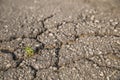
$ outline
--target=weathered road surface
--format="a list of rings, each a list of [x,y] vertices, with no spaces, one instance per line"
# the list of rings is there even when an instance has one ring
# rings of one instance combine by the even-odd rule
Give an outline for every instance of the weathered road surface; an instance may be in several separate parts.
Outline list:
[[[0,80],[120,80],[120,0],[0,0]],[[26,53],[24,49],[27,45],[35,49],[35,54],[31,57],[26,57]]]

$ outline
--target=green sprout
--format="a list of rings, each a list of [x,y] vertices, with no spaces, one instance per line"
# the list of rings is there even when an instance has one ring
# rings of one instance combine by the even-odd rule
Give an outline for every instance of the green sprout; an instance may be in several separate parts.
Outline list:
[[[34,50],[30,47],[25,47],[25,51],[27,56],[30,57],[34,55]]]

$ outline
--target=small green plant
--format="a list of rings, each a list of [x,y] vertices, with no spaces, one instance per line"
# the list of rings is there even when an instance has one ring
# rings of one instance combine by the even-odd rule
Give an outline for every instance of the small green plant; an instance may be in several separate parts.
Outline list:
[[[34,50],[30,47],[25,47],[25,50],[27,57],[30,57],[34,55]]]

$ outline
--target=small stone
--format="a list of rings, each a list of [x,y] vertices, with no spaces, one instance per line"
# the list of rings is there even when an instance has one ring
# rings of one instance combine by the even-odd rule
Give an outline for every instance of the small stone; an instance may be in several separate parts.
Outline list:
[[[104,75],[102,71],[100,74],[100,76],[102,76],[103,78]]]
[[[99,23],[99,20],[95,20],[95,23]]]
[[[103,53],[101,52],[100,50],[98,53],[99,55]]]
[[[36,70],[39,70],[39,65],[35,64],[34,67]]]
[[[53,33],[49,33],[49,36],[53,36]]]
[[[6,66],[7,68],[11,67],[11,64],[7,64]]]
[[[93,20],[95,19],[95,16],[93,14],[90,19]]]
[[[8,28],[8,25],[5,25],[4,28]]]
[[[117,28],[116,30],[115,28],[114,32],[118,32]]]
[[[110,19],[110,22],[113,22],[113,19]]]

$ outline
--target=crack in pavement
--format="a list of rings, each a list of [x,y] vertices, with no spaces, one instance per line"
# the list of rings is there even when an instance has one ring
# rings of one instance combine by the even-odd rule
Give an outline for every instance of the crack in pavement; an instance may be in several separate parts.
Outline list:
[[[116,37],[120,37],[119,35],[111,34],[109,35],[105,34],[103,35],[97,32],[93,33],[84,33],[77,35],[77,30],[76,25],[79,24],[73,21],[64,21],[64,20],[61,22],[56,24],[58,25],[55,26],[58,30],[60,25],[61,26],[65,24],[71,23],[75,25],[74,28],[75,26],[74,30],[75,32],[74,37],[75,35],[75,40],[73,42],[74,44],[76,41],[76,39],[81,38],[81,36],[85,36],[90,37],[90,36],[99,37],[104,37],[108,36],[106,37],[111,36]],[[36,47],[36,51],[39,52],[37,51],[42,50],[46,48],[43,46],[48,46],[50,45],[46,45],[44,44],[40,41],[38,40],[38,36],[39,36],[48,30],[50,29],[48,28],[46,28],[45,21],[47,21],[47,20],[52,18],[53,16],[54,18],[54,14],[50,14],[52,15],[48,16],[42,20],[39,21],[42,23],[42,28],[43,26],[42,32],[39,31],[36,36],[32,37],[28,37],[22,36],[22,38],[21,36],[22,40],[26,38],[33,39],[37,41],[35,42],[41,43],[43,44],[42,46],[44,47],[40,48]],[[56,46],[53,47],[54,50],[55,48],[55,57],[56,59],[53,66],[51,67],[56,67],[57,69],[57,73],[59,73],[60,66],[61,67],[63,67],[59,65],[59,59],[60,53],[59,53],[63,44],[64,45],[71,43],[70,41],[65,42],[61,42],[60,39],[57,43],[56,41]],[[90,57],[88,58],[79,58],[81,59],[75,61],[78,61],[82,59],[86,60],[92,63],[93,64],[95,64],[99,67],[105,67],[111,69],[112,69],[120,71],[120,69],[115,67],[109,66],[100,65],[100,64],[90,59]],[[0,40],[0,43],[5,42],[9,42],[13,40],[15,40],[20,37],[12,36],[7,40]],[[12,53],[14,52],[10,52],[12,51],[2,49],[1,52],[5,53],[9,53],[12,54],[13,58],[13,60],[17,60],[15,54]],[[29,65],[30,68],[35,72],[33,76],[34,76],[34,80],[37,76],[36,75],[38,70],[36,70],[33,66]],[[21,59],[16,62],[17,63],[16,68],[19,67],[19,66],[22,62],[24,59]],[[50,68],[51,64],[49,67],[45,68],[42,69],[45,69]],[[55,35],[56,39],[59,39],[56,37]],[[93,57],[96,55],[91,56]],[[75,62],[74,60],[73,62]],[[67,66],[66,64],[65,66]]]
[[[88,58],[84,58],[84,60],[88,60],[86,61],[93,63],[91,64],[95,64],[99,67],[105,67],[106,68],[115,70],[120,71],[120,68],[115,67],[113,66],[101,65],[98,63]]]
[[[57,69],[58,71],[59,69],[59,55],[60,47],[57,47],[55,50],[56,57],[55,55],[56,59],[56,61],[55,61],[54,65]]]
[[[19,67],[19,65],[23,62],[24,58],[20,58],[20,59],[16,57],[15,53],[10,51],[6,49],[1,49],[0,52],[5,53],[0,55],[3,56],[5,55],[3,54],[11,54],[7,56],[12,56],[12,60],[13,60],[15,64],[13,64],[14,69],[15,68]]]
[[[48,16],[42,20],[44,22],[49,19],[53,17],[54,17],[55,14],[55,13]]]
[[[33,66],[29,65],[29,66],[34,72],[33,76],[34,76],[33,80],[37,77],[37,74],[38,70],[36,70]]]
[[[59,66],[59,68],[64,67],[69,67],[71,65],[69,64],[74,64],[79,61],[81,60],[85,60],[89,62],[91,62],[91,64],[96,64],[98,67],[111,69],[114,70],[120,71],[120,68],[118,68],[114,66],[102,65],[98,63],[91,59],[89,59],[95,56],[99,56],[101,55],[94,55],[94,56],[86,57],[82,57],[76,60],[72,60],[72,62],[71,63],[67,63],[64,65]],[[105,54],[101,54],[105,56],[106,55],[110,55],[108,54],[110,53],[106,54],[104,55]],[[76,66],[75,68],[77,68]]]
[[[11,42],[9,41],[15,40],[19,38],[23,38],[22,39],[26,38],[33,39],[31,38],[36,39],[38,38],[36,37],[38,36],[45,32],[46,30],[47,32],[47,28],[45,27],[45,23],[44,22],[49,19],[53,17],[54,17],[55,14],[52,14],[48,16],[43,19],[38,21],[39,22],[43,23],[42,24],[42,26],[44,29],[43,28],[41,33],[40,30],[36,35],[36,36],[32,37],[25,37],[24,35],[20,37],[15,36],[15,35],[10,37],[10,38],[6,40],[7,39],[3,40],[0,40],[0,43],[7,42]]]
[[[12,52],[6,49],[1,49],[0,52],[7,54],[10,54],[11,55],[13,60],[17,60],[17,58],[15,54],[13,53],[15,52]],[[1,55],[2,55],[2,54],[1,53]]]

